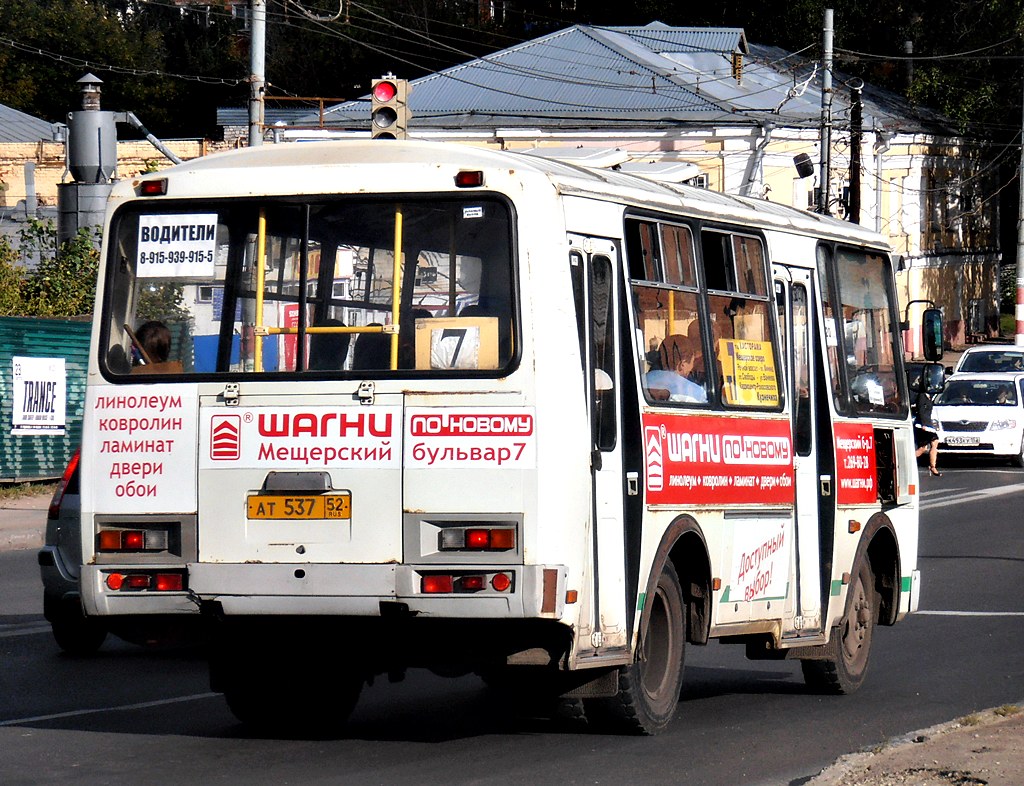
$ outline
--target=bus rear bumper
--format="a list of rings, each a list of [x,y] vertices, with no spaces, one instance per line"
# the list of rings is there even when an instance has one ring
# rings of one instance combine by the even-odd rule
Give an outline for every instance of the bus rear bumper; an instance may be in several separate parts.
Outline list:
[[[130,573],[155,572],[154,567],[134,565],[127,567],[84,565],[81,570],[81,580],[80,584],[83,607],[87,616],[187,615],[199,613],[199,606],[191,592],[186,589],[181,591],[166,591],[121,589],[116,591],[109,588],[107,578],[111,573],[120,572]],[[167,567],[161,566],[158,570],[184,572],[184,566]]]
[[[195,563],[189,565],[189,587],[200,602],[215,602],[225,615],[299,615],[382,616],[396,609],[423,617],[466,618],[537,618],[560,619],[564,609],[567,570],[564,566],[508,565],[490,566],[465,564],[418,566],[391,564],[227,564]]]

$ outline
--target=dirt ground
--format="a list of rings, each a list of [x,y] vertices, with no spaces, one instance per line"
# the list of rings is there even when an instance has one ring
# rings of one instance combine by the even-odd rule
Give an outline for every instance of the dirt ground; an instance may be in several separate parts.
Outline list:
[[[808,782],[805,786],[1024,786],[1024,708],[1013,704],[994,709],[983,711],[914,734],[907,738],[895,740],[872,750],[845,756]]]

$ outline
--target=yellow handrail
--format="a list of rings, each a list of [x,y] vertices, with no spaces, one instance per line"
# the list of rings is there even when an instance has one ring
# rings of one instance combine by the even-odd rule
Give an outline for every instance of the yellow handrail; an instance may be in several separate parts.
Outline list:
[[[258,224],[256,259],[254,263],[256,265],[257,275],[255,306],[256,311],[254,325],[254,371],[258,373],[263,370],[262,363],[263,337],[260,330],[263,326],[263,316],[265,273],[264,257],[266,252],[266,216],[265,209],[261,208],[259,213]]]
[[[393,272],[392,317],[393,332],[391,334],[390,359],[390,369],[395,371],[398,367],[399,337],[398,332],[400,315],[401,283],[402,257],[401,257],[403,225],[403,213],[400,203],[395,209],[394,246]]]

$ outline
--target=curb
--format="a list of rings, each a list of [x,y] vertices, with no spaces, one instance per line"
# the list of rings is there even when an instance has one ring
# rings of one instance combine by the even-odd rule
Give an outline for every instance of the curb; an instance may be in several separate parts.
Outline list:
[[[891,738],[878,745],[841,756],[815,776],[803,782],[804,786],[846,786],[850,784],[879,784],[932,783],[932,781],[910,781],[900,778],[908,773],[893,768],[894,761],[902,753],[930,743],[941,747],[932,749],[932,753],[952,745],[957,734],[975,734],[985,728],[1005,727],[1013,740],[1019,740],[1024,734],[1024,716],[1019,708],[1024,706],[1023,700],[1002,706],[1016,708],[1008,714],[998,712],[999,707],[979,710],[946,722]],[[1013,759],[1024,757],[1024,747],[1014,742],[1013,749],[1019,752]],[[962,780],[955,783],[989,783],[989,780]],[[980,755],[990,749],[983,747],[974,751]],[[973,718],[975,722],[965,722],[967,718]],[[1004,783],[1000,779],[992,783]]]

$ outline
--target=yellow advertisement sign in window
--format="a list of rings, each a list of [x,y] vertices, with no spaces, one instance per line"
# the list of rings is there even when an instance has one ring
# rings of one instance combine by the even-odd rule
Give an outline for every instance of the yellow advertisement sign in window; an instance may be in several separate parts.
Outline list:
[[[719,364],[723,375],[723,390],[724,404],[773,408],[779,405],[779,387],[771,342],[730,339],[719,339],[717,351]]]

